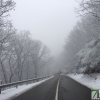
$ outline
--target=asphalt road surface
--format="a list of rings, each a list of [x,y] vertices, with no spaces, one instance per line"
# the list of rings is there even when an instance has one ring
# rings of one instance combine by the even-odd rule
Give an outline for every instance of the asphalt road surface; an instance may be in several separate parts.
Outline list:
[[[32,89],[20,95],[13,99],[11,100],[55,100],[56,93],[57,94],[58,94],[57,97],[58,95],[58,100],[91,100],[91,90],[84,86],[78,83],[72,79],[66,76],[60,75],[62,76],[56,76],[53,78],[52,78],[37,86],[32,88]],[[58,87],[58,93],[57,91],[57,85]],[[59,87],[58,84],[58,80],[59,82]]]

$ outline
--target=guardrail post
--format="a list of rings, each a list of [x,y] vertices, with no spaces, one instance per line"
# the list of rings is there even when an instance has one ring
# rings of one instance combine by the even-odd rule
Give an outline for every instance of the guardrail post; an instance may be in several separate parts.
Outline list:
[[[1,87],[0,89],[0,95],[1,93]]]
[[[17,83],[16,88],[18,88],[18,84]]]
[[[1,86],[2,84],[2,79],[0,82]],[[0,89],[0,95],[1,93],[1,87]]]
[[[26,84],[27,86],[27,81]]]
[[[1,81],[1,86],[2,84],[2,79]]]

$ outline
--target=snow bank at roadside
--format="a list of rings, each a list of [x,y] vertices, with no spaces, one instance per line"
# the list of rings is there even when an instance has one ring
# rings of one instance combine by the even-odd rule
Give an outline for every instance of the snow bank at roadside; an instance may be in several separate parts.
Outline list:
[[[80,83],[92,89],[100,89],[100,74],[95,74],[87,75],[79,74],[73,75],[75,74],[69,74],[68,76]]]
[[[10,100],[10,99],[19,95],[25,92],[38,85],[50,79],[51,78],[53,77],[51,77],[46,79],[45,79],[41,81],[30,84],[26,85],[18,86],[17,90],[15,87],[13,88],[2,91],[2,93],[0,95],[0,100]]]

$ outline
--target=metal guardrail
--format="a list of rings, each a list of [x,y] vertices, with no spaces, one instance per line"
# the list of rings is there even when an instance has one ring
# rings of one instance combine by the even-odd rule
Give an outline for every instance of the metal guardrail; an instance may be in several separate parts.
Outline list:
[[[40,77],[38,78],[29,79],[27,80],[19,81],[11,83],[0,85],[0,93],[1,95],[1,90],[4,88],[12,86],[16,86],[17,89],[18,85],[22,84],[23,83],[29,84],[28,83],[30,82],[39,81],[41,78],[42,80],[48,77]]]

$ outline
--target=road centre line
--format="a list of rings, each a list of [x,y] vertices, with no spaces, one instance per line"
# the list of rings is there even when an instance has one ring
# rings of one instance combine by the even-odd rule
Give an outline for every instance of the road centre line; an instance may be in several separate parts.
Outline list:
[[[57,85],[56,91],[55,100],[58,100],[58,92],[59,88],[58,90],[59,86],[60,78],[59,79]]]

